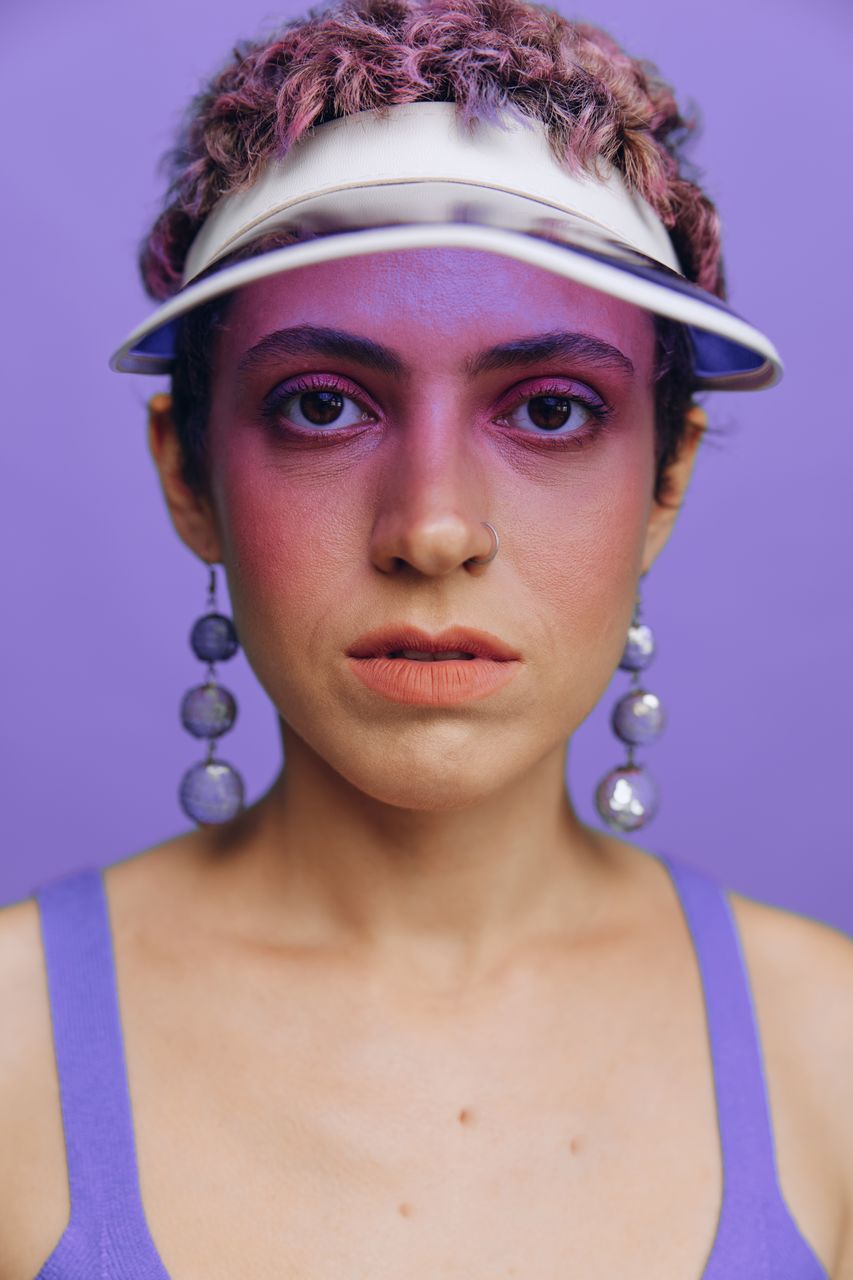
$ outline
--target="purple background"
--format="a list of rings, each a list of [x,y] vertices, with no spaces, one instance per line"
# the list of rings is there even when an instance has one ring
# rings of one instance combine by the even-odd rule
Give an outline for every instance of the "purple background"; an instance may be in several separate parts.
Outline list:
[[[144,401],[166,381],[110,373],[107,355],[150,308],[135,274],[136,244],[159,207],[163,184],[155,169],[186,101],[237,39],[304,10],[228,0],[151,0],[136,6],[77,1],[5,7],[0,42],[0,103],[3,112],[4,242],[2,502],[4,685],[0,731],[3,827],[0,904],[26,896],[41,880],[82,865],[114,863],[189,827],[175,798],[180,776],[204,751],[179,725],[179,699],[204,673],[188,646],[188,630],[205,605],[206,571],[172,531],[145,441]],[[659,744],[641,753],[662,787],[662,811],[634,840],[706,868],[730,887],[853,932],[853,843],[850,836],[851,612],[850,225],[850,20],[840,3],[755,0],[686,7],[681,0],[590,0],[562,11],[602,24],[633,54],[655,60],[685,107],[695,100],[705,123],[691,154],[721,212],[732,306],[772,336],[787,367],[784,381],[770,392],[708,394],[709,420],[726,428],[725,442],[703,446],[687,502],[670,542],[644,583],[645,619],[655,628],[659,653],[647,679],[670,715]],[[243,772],[250,802],[269,786],[281,762],[274,711],[241,653],[220,674],[239,699],[240,715],[221,752]],[[598,707],[575,735],[567,779],[581,818],[599,826],[591,796],[598,777],[624,758],[607,720],[629,677],[619,671]],[[219,570],[220,605],[229,609],[224,577]]]

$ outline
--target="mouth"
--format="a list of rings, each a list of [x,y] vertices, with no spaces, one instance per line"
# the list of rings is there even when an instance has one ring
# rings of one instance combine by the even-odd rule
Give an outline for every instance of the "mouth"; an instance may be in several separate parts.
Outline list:
[[[403,659],[411,661],[432,662],[454,660],[474,660],[476,656],[472,653],[459,651],[455,652],[434,652],[430,651],[422,652],[411,650],[390,651],[383,656],[393,659]]]
[[[521,655],[498,637],[490,633],[463,627],[454,627],[432,636],[416,627],[404,624],[382,628],[364,635],[347,650],[348,656],[356,658],[383,658],[406,662],[470,662],[480,660],[505,663],[519,660]]]
[[[431,638],[423,632],[414,642],[410,632],[404,644],[397,635],[390,645],[385,638],[364,640],[353,647],[346,660],[352,675],[374,694],[400,704],[417,707],[447,709],[480,702],[500,692],[521,672],[525,664],[516,658],[507,656],[507,648],[495,638],[484,639],[483,633],[475,633],[477,638],[445,637]]]

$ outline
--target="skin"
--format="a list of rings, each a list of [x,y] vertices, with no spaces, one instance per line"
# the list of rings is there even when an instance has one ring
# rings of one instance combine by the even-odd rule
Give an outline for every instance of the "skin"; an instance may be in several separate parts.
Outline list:
[[[265,796],[235,822],[216,870],[263,931],[347,940],[369,951],[388,972],[451,985],[474,979],[502,961],[517,940],[557,924],[574,937],[609,909],[616,889],[611,842],[579,821],[565,787],[565,763],[570,737],[602,697],[620,658],[641,576],[649,571],[671,533],[677,510],[653,502],[653,326],[648,312],[521,263],[471,251],[433,249],[364,257],[307,268],[252,284],[236,294],[216,344],[209,440],[212,479],[209,498],[199,500],[180,480],[178,443],[166,395],[151,399],[148,439],[178,536],[203,562],[224,565],[242,649],[278,713],[287,764]],[[512,684],[489,698],[457,708],[412,708],[389,702],[362,688],[345,668],[342,653],[366,629],[405,618],[433,631],[458,622],[495,632],[521,652],[524,664]],[[321,372],[346,380],[344,392],[361,398],[371,420],[350,440],[334,422],[321,429],[342,436],[331,445],[295,442],[259,423],[260,406],[270,390],[295,376]],[[301,354],[278,357],[240,381],[237,362],[265,334],[298,325],[333,326],[393,347],[409,369],[405,375],[370,369],[352,357]],[[621,350],[635,366],[633,376],[574,357],[470,375],[463,360],[492,345],[556,330],[585,331]],[[612,407],[611,429],[579,450],[561,450],[524,405],[550,379],[569,395],[600,397]],[[696,408],[683,452],[672,469],[674,503],[686,492],[706,415]],[[491,549],[484,518],[501,534],[500,553],[487,567],[467,563]],[[561,434],[582,426],[586,412],[575,404]],[[357,420],[359,407],[346,401],[346,422]]]
[[[722,1169],[700,975],[683,915],[661,864],[632,844],[578,822],[564,779],[568,742],[607,688],[621,652],[639,579],[665,546],[678,510],[653,503],[652,322],[643,312],[523,266],[467,253],[426,251],[318,266],[241,291],[215,344],[210,495],[201,502],[183,486],[168,396],[152,398],[148,436],[176,531],[201,562],[223,564],[242,646],[279,716],[287,764],[265,795],[226,826],[193,830],[104,869],[144,1211],[154,1241],[173,1280],[240,1274],[423,1280],[467,1276],[552,1280],[556,1274],[699,1280],[713,1239],[722,1195]],[[850,1280],[852,945],[827,927],[730,894],[754,991],[784,1196],[835,1280]],[[38,912],[32,898],[0,915],[0,1074],[0,1280],[31,1280],[69,1222],[68,1182]],[[523,669],[498,695],[453,709],[411,708],[374,697],[346,672],[342,651],[367,628],[406,618],[434,631],[456,621],[497,632],[523,653]],[[370,412],[349,440],[299,445],[257,415],[266,394],[292,376],[313,372],[347,379]],[[410,373],[396,377],[336,356],[287,356],[239,387],[235,368],[245,352],[272,330],[329,324],[394,347]],[[469,376],[463,361],[481,348],[541,332],[580,329],[619,348],[636,366],[633,382],[574,358]],[[612,429],[580,451],[558,451],[519,402],[541,390],[543,376],[612,404]],[[705,418],[699,410],[672,474],[675,504],[684,496]],[[469,564],[491,544],[482,519],[497,526],[501,550],[488,566]]]

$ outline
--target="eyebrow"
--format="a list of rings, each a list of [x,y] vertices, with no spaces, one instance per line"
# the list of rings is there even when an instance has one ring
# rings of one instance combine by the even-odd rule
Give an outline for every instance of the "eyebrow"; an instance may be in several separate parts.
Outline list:
[[[272,360],[286,356],[316,354],[347,358],[386,374],[400,377],[411,372],[410,366],[391,348],[350,332],[322,326],[302,325],[277,330],[266,335],[244,353],[237,366],[237,377],[240,382]],[[598,368],[619,372],[630,377],[635,373],[633,362],[616,347],[593,335],[581,332],[554,331],[497,344],[465,360],[462,371],[471,376],[511,366],[525,366],[556,358],[578,359]]]

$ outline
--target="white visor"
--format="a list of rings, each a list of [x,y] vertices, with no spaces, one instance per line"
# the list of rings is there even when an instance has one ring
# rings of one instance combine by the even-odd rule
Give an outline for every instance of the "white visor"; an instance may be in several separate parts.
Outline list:
[[[206,218],[188,252],[181,289],[129,335],[109,361],[115,371],[154,374],[168,373],[176,355],[182,318],[204,303],[264,277],[339,258],[428,247],[472,248],[525,262],[684,324],[692,342],[696,389],[756,390],[776,385],[784,368],[772,342],[713,294],[686,280],[665,226],[648,203],[628,188],[618,169],[599,160],[600,178],[569,172],[555,160],[542,123],[505,112],[498,124],[477,119],[470,133],[461,125],[453,102],[418,102],[362,112],[313,127],[282,159],[270,160],[252,187],[223,197]],[[296,242],[230,263],[227,257],[275,231],[288,231]]]

